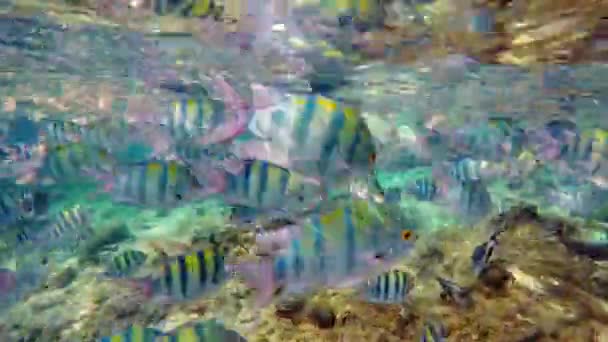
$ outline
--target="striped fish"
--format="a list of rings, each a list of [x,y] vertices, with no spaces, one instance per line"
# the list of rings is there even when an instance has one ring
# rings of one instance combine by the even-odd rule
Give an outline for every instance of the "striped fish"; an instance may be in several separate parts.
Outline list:
[[[239,158],[230,150],[230,146],[225,144],[214,144],[202,145],[190,140],[188,141],[182,141],[177,143],[175,147],[176,154],[183,160],[190,162],[196,162],[208,160],[217,161],[235,160]]]
[[[377,23],[382,17],[382,8],[380,2],[376,0],[320,0],[321,15],[328,16],[337,18],[340,24],[345,25],[353,21],[364,23]]]
[[[246,206],[264,210],[276,210],[303,209],[308,208],[320,200],[322,193],[320,184],[314,180],[305,177],[296,172],[293,172],[265,161],[257,160],[245,160],[243,170],[237,174],[227,173],[227,186],[224,192],[227,203]]]
[[[435,181],[432,177],[422,177],[422,178],[415,180],[415,186],[413,190],[414,195],[416,196],[418,200],[425,201],[432,201],[435,197],[437,195],[438,189],[437,185]]]
[[[147,258],[147,254],[139,250],[127,249],[111,257],[109,260],[106,272],[107,276],[108,275],[116,277],[124,277],[129,275],[136,270],[146,262]]]
[[[299,293],[321,287],[350,286],[363,283],[369,277],[371,272],[392,264],[396,259],[405,255],[412,249],[413,241],[411,234],[405,240],[399,225],[390,222],[391,218],[382,215],[376,205],[366,200],[352,200],[352,202],[341,203],[333,210],[312,215],[301,223],[301,234],[294,234],[286,249],[279,254],[271,257],[269,261],[254,265],[240,264],[235,266],[237,273],[241,272],[251,285],[258,290],[258,303],[269,303],[277,288],[289,293]]]
[[[388,271],[368,280],[367,285],[366,299],[371,302],[380,303],[403,303],[407,294],[413,286],[412,281],[412,276],[407,273],[407,272],[399,270],[391,270],[393,271]]]
[[[221,18],[224,11],[224,7],[222,3],[215,0],[153,0],[152,5],[154,10],[157,15],[171,15],[187,17],[204,17],[213,16],[216,20]]]
[[[5,186],[0,194],[0,225],[14,223],[19,221],[28,220],[45,215],[48,209],[48,194],[43,192],[33,191],[29,188],[25,187],[19,187],[14,189],[10,189]]]
[[[457,181],[462,184],[481,180],[481,175],[482,161],[477,160],[467,157],[461,159],[454,162],[450,171],[451,176]]]
[[[4,190],[0,194],[0,224],[7,224],[14,223],[22,217],[22,211],[19,198],[16,198],[14,193]]]
[[[424,323],[420,340],[420,342],[443,342],[447,341],[445,337],[446,337],[446,333],[444,327],[439,323],[428,321]]]
[[[131,325],[125,330],[120,333],[110,336],[102,337],[98,342],[156,342],[157,340],[162,334],[159,330],[139,325]]]
[[[63,183],[83,181],[81,176],[88,171],[95,171],[105,172],[109,171],[111,166],[112,161],[109,155],[105,150],[93,147],[89,147],[79,143],[71,143],[53,147],[49,150],[42,163],[42,167],[38,172],[38,179],[43,182],[48,181],[55,183]]]
[[[560,154],[560,158],[572,163],[588,162],[593,163],[592,168],[592,172],[594,172],[600,167],[600,163],[608,156],[608,131],[600,129],[590,129],[582,131],[580,134],[577,132],[573,132],[565,135],[563,140]]]
[[[349,106],[320,95],[289,95],[273,110],[257,110],[248,127],[252,133],[265,140],[270,142],[272,153],[259,158],[273,161],[275,157],[277,164],[284,165],[284,160],[288,160],[290,169],[304,174],[319,176],[326,183],[346,181],[343,171],[348,171],[349,175],[367,178],[373,176],[376,159],[376,150],[372,136],[358,107]],[[375,190],[381,191],[374,176],[371,183]]]
[[[167,258],[162,265],[161,273],[153,282],[153,293],[158,296],[169,298],[180,301],[195,298],[203,294],[212,291],[222,285],[227,278],[228,274],[225,269],[224,256],[219,247],[213,247],[184,255],[180,255],[171,259]]]
[[[63,239],[68,237],[73,237],[78,240],[85,240],[95,234],[91,226],[91,221],[89,213],[84,210],[79,204],[73,207],[62,211],[57,216],[54,223],[50,227],[50,228],[46,234],[49,240],[54,240]]]
[[[151,160],[144,162],[120,166],[117,170],[115,182],[117,183],[113,187],[113,197],[120,202],[138,205],[169,206],[177,205],[184,202],[189,199],[193,198],[199,185],[197,179],[188,167],[176,161]]]
[[[220,342],[246,342],[246,339],[233,330],[229,330],[222,324],[214,320],[206,320],[208,321],[197,322],[193,324],[187,324],[179,327],[157,339],[156,342]]]
[[[185,99],[176,101],[172,103],[172,115],[165,118],[161,124],[167,128],[172,136],[178,140],[193,137],[199,137],[204,135],[225,123],[226,119],[226,111],[224,102],[205,97],[194,99]]]

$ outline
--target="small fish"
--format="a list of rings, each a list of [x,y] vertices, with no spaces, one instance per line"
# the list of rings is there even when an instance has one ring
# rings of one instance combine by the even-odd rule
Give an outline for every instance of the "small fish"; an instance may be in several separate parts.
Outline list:
[[[493,205],[491,196],[487,189],[487,187],[484,182],[480,181],[463,183],[460,190],[459,205],[460,211],[466,218],[475,219],[483,217],[490,213]]]
[[[132,325],[120,333],[109,336],[103,337],[98,342],[156,342],[158,338],[163,335],[162,332],[156,329],[142,326],[143,325]]]
[[[474,272],[477,277],[485,270],[489,263],[493,253],[494,249],[498,243],[497,237],[499,233],[498,232],[491,235],[489,239],[475,248],[471,256],[471,260]]]
[[[338,19],[338,24],[341,26],[347,26],[353,23],[362,28],[372,24],[378,24],[383,15],[381,4],[375,0],[358,0],[354,1],[332,0],[325,0],[320,3],[322,17],[323,16],[329,16]]]
[[[475,9],[472,18],[470,26],[469,31],[477,33],[485,34],[494,32],[495,19],[494,17],[495,15],[493,9],[485,7]]]
[[[440,277],[436,277],[436,279],[439,283],[442,289],[441,298],[444,300],[450,301],[456,304],[460,307],[465,308],[470,308],[473,304],[473,300],[471,296],[471,288],[464,288],[460,286],[454,282]]]
[[[178,301],[191,299],[212,291],[216,289],[224,283],[230,275],[224,262],[224,254],[217,245],[213,247],[172,258],[167,257],[163,263],[159,274],[153,276],[151,284],[152,294],[159,297]]]
[[[281,211],[299,210],[310,208],[318,202],[324,195],[322,185],[317,181],[265,161],[255,160],[244,160],[242,170],[238,174],[226,173],[226,186],[223,191],[223,195],[228,203],[252,207],[260,210]]]
[[[224,103],[218,100],[214,100],[208,98],[187,99],[176,101],[172,103],[173,111],[173,115],[167,118],[168,119],[160,124],[164,126],[169,130],[174,138],[179,139],[202,136],[215,127],[222,124],[225,119],[226,109]]]
[[[54,224],[50,226],[49,237],[51,239],[57,239],[64,238],[68,235],[72,235],[78,240],[85,240],[95,234],[91,226],[91,221],[90,214],[79,205],[73,207],[62,211],[58,214]]]
[[[413,193],[419,200],[424,201],[432,201],[438,193],[438,187],[434,179],[430,177],[422,177],[422,178],[415,180],[415,188],[413,189]]]
[[[485,166],[485,162],[472,159],[473,158],[465,157],[454,162],[452,166],[450,171],[450,175],[461,184],[470,182],[474,181],[478,181],[482,179],[482,173],[481,169]]]
[[[221,18],[224,7],[221,2],[213,0],[180,0],[176,1],[164,0],[154,1],[153,9],[157,15],[173,15],[187,17],[203,17],[212,16],[217,19]]]
[[[442,324],[435,322],[428,322],[427,320],[424,324],[421,337],[420,342],[443,342],[447,341],[446,338],[446,334],[445,329]]]
[[[397,270],[392,270],[381,274],[368,280],[367,284],[366,299],[371,302],[380,303],[403,303],[406,296],[413,286],[412,281],[412,276],[405,271]]]
[[[106,184],[106,190],[111,192],[114,199],[120,202],[138,205],[165,206],[173,206],[182,204],[195,197],[201,189],[197,178],[189,167],[177,161],[150,160],[144,162],[122,165],[116,169],[113,181]]]
[[[163,336],[157,339],[156,342],[193,342],[197,341],[212,342],[246,342],[245,338],[241,336],[235,331],[227,328],[221,323],[215,320],[209,320],[205,321],[187,324],[176,328]]]
[[[113,256],[109,259],[106,274],[115,277],[125,277],[130,275],[147,261],[147,254],[138,250],[128,249]]]
[[[41,168],[37,171],[36,180],[44,184],[60,184],[74,182],[83,181],[82,175],[88,173],[107,172],[111,169],[113,162],[109,154],[106,150],[92,147],[92,148],[79,143],[72,143],[53,147],[49,149],[43,161]]]

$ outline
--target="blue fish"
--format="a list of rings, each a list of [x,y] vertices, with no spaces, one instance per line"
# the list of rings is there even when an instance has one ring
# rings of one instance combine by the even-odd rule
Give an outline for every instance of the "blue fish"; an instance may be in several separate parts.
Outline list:
[[[485,270],[489,263],[493,253],[494,249],[498,243],[497,237],[499,233],[493,233],[487,241],[477,246],[474,250],[471,256],[471,260],[473,268],[474,273],[478,276]]]
[[[465,308],[469,308],[473,305],[473,301],[471,295],[471,289],[462,287],[453,281],[440,277],[436,277],[436,279],[440,285],[442,290],[441,295],[442,299],[456,304],[461,307]]]
[[[446,342],[446,334],[445,329],[442,324],[434,322],[428,322],[427,320],[424,324],[420,342]]]

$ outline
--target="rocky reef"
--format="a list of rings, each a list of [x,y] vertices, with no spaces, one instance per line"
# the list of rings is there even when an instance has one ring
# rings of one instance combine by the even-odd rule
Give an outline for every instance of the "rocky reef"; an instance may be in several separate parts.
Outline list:
[[[608,267],[596,254],[588,254],[590,244],[601,249],[603,245],[584,241],[586,224],[545,217],[537,213],[535,208],[517,207],[470,228],[449,228],[421,235],[412,254],[397,267],[412,275],[415,282],[403,305],[370,304],[354,289],[324,289],[306,296],[286,298],[260,311],[253,307],[253,292],[235,277],[218,291],[195,301],[171,305],[152,302],[128,282],[101,280],[96,266],[80,266],[77,261],[67,262],[50,274],[43,286],[4,314],[0,330],[1,340],[46,341],[90,341],[134,323],[146,324],[167,331],[187,322],[216,317],[252,341],[415,341],[419,339],[424,322],[433,321],[443,325],[450,341],[602,341],[608,338],[608,291]],[[501,232],[491,265],[478,277],[472,272],[470,259],[473,249],[494,232]],[[461,306],[442,295],[436,276],[452,280],[470,291],[472,306]],[[253,256],[251,232],[219,234],[213,237],[239,250],[239,258]]]

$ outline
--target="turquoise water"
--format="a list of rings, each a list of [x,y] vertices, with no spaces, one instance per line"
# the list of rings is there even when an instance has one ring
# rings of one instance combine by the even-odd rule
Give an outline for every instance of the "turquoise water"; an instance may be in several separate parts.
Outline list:
[[[210,43],[187,34],[146,33],[120,26],[67,24],[44,15],[26,16],[8,13],[0,17],[0,96],[4,102],[0,119],[0,331],[2,341],[91,341],[121,333],[136,335],[146,326],[149,336],[132,341],[153,341],[179,334],[184,341],[234,341],[239,333],[253,341],[264,340],[277,331],[312,340],[337,340],[360,328],[347,326],[328,332],[316,318],[317,330],[267,319],[289,294],[322,299],[342,315],[344,308],[378,302],[390,313],[395,306],[421,313],[407,298],[424,298],[439,271],[416,287],[386,276],[385,289],[358,293],[397,265],[423,280],[439,267],[426,243],[433,241],[442,255],[458,255],[448,276],[483,282],[484,276],[472,273],[470,262],[486,271],[495,265],[491,249],[481,261],[471,252],[492,234],[505,235],[506,252],[495,252],[541,280],[542,274],[524,267],[542,259],[520,260],[508,253],[529,249],[538,253],[557,232],[549,226],[538,238],[509,237],[491,222],[514,207],[534,206],[540,214],[579,223],[577,230],[549,247],[582,264],[576,253],[597,261],[605,255],[608,213],[608,122],[606,112],[608,67],[601,63],[542,66],[540,72],[516,66],[489,64],[456,54],[404,64],[389,63],[389,57],[373,58],[357,47],[347,28],[323,40],[317,32],[274,32],[272,43],[260,39],[248,50],[230,40]],[[439,334],[423,318],[403,336],[383,326],[400,340],[418,340],[421,334]],[[330,301],[326,292],[345,288],[359,294]],[[370,322],[383,322],[373,312],[368,310]],[[306,47],[292,43],[295,37],[308,43]],[[444,326],[450,318],[432,319]],[[124,254],[137,251],[144,259]],[[588,245],[573,247],[572,241]]]

